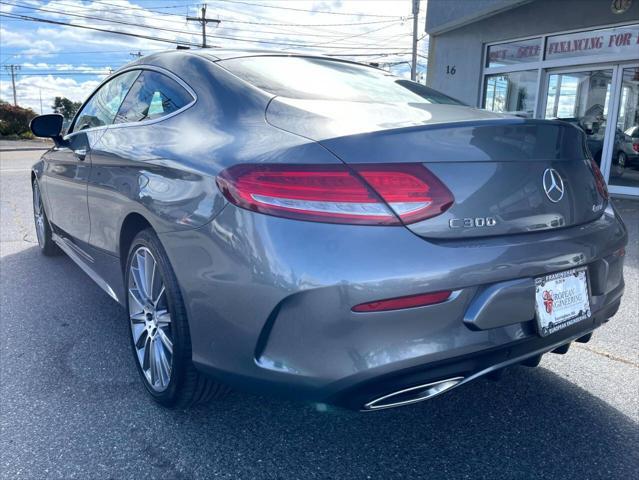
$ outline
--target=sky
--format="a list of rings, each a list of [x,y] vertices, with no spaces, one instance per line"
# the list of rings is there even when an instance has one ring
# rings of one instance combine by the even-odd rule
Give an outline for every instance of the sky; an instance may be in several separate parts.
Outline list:
[[[9,65],[18,65],[16,87],[18,104],[43,113],[49,113],[55,96],[64,96],[74,101],[83,101],[108,74],[135,59],[136,53],[144,55],[176,48],[177,44],[199,48],[202,40],[200,23],[186,21],[186,16],[200,16],[202,4],[187,0],[57,0],[47,1],[25,0],[0,0],[0,99],[12,102],[13,97]],[[409,76],[411,54],[412,26],[411,0],[208,0],[207,5],[207,18],[220,20],[219,24],[207,24],[207,42],[210,47],[235,48],[258,48],[333,55],[364,62],[378,62],[398,75]],[[428,39],[424,33],[426,0],[421,0],[418,28],[418,73],[425,71]],[[123,32],[137,36],[124,35],[115,32]]]

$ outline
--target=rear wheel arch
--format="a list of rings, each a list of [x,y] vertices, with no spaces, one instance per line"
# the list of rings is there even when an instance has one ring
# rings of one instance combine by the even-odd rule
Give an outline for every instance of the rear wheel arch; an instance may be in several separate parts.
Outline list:
[[[120,260],[121,269],[124,274],[126,268],[127,258],[131,244],[140,231],[147,229],[153,229],[151,223],[141,214],[135,212],[127,215],[122,224],[120,231],[118,249]]]

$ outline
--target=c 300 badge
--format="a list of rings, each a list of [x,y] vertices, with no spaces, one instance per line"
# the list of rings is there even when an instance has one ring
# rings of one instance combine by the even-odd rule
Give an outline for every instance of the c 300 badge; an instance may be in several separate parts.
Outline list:
[[[473,228],[492,227],[496,226],[497,223],[494,217],[477,217],[475,218],[455,218],[449,220],[449,226],[451,229],[464,228]]]

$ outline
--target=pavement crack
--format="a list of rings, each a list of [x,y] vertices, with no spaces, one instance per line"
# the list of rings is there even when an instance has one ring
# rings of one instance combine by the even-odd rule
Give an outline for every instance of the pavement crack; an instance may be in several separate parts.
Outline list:
[[[597,349],[583,344],[575,344],[576,347],[607,358],[611,360],[626,364],[639,369],[639,363],[634,361],[623,358],[602,350]]]
[[[29,233],[25,233],[23,237],[23,241],[27,243],[35,244],[39,243],[37,242],[27,238],[28,237],[31,235]]]

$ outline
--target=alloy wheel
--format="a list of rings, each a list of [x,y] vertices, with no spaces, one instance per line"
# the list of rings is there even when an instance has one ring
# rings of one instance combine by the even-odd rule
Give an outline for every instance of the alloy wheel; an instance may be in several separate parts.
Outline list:
[[[33,204],[34,218],[38,243],[40,247],[43,247],[45,239],[45,220],[41,196],[38,184],[34,182],[33,187]]]
[[[173,368],[173,340],[171,332],[171,317],[169,312],[165,286],[156,260],[150,250],[141,245],[133,254],[128,273],[128,302],[131,330],[135,351],[142,371],[152,389],[158,392],[164,391],[169,385]]]
[[[613,165],[614,169],[614,175],[618,177],[623,175],[626,165],[627,161],[626,160],[626,156],[624,152],[619,152],[619,153],[616,160]]]
[[[618,157],[618,163],[620,167],[625,168],[626,166],[626,157],[625,153],[621,152],[620,153]]]

